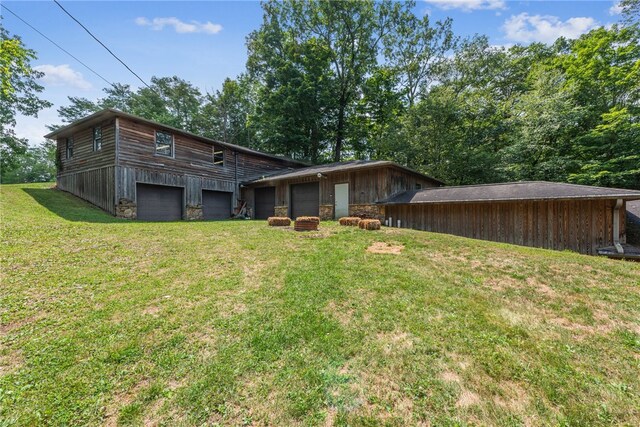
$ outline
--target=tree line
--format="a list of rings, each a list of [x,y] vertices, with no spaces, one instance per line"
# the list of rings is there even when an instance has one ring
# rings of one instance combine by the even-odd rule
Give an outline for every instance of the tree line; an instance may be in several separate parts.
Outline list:
[[[248,59],[245,71],[213,93],[204,93],[180,77],[153,77],[150,86],[134,90],[122,83],[104,89],[105,96],[97,100],[69,97],[70,104],[57,109],[64,124],[108,106],[212,138],[315,163],[357,159],[390,159],[454,185],[519,180],[545,180],[640,189],[640,35],[637,0],[624,0],[625,21],[621,24],[598,28],[574,40],[561,38],[551,45],[536,43],[505,48],[492,46],[484,35],[464,39],[453,33],[451,20],[432,22],[429,16],[415,16],[413,2],[331,1],[264,1],[262,25],[247,36]]]

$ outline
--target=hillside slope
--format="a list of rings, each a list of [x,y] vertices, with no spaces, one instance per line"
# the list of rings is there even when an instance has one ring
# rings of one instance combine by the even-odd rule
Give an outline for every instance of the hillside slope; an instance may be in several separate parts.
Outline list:
[[[49,185],[0,186],[2,223],[0,317],[0,424],[134,424],[199,425],[206,423],[229,425],[424,425],[463,424],[528,425],[553,424],[592,425],[617,424],[640,425],[640,264],[466,239],[417,231],[388,229],[372,233],[322,222],[320,232],[308,234],[270,228],[260,221],[146,223],[117,220],[67,194],[49,189]],[[383,251],[400,253],[373,253],[366,250],[374,244]]]

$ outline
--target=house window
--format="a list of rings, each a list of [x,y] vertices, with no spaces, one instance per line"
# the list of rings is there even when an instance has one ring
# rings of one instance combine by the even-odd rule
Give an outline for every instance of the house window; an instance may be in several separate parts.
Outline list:
[[[217,146],[213,146],[213,164],[223,166],[224,164],[224,149],[221,147]]]
[[[101,127],[94,127],[93,130],[93,147],[94,151],[98,151],[101,150],[102,146],[102,132]]]
[[[415,189],[418,190],[422,189],[422,184],[420,183],[416,183],[415,185]]]
[[[174,157],[174,144],[173,135],[166,132],[156,131],[156,154],[169,157]]]
[[[67,159],[71,159],[73,156],[73,138],[71,137],[67,138],[66,139],[66,157]]]

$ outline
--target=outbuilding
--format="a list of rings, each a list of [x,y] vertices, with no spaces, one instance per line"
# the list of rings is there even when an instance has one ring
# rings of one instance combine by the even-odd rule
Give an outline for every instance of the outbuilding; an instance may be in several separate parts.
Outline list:
[[[405,191],[442,186],[443,182],[390,161],[356,160],[287,170],[255,177],[243,183],[242,196],[253,209],[255,218],[261,219],[271,215],[296,217],[301,216],[318,216],[324,220],[336,219],[346,216],[357,216],[384,219],[384,206],[377,203],[391,196]]]
[[[626,241],[625,224],[625,202],[640,199],[640,191],[537,181],[482,185],[456,186],[405,192],[394,196],[380,203],[385,206],[386,219],[397,226],[520,245],[560,250],[566,249],[588,254],[597,254],[599,250],[610,246],[623,253]]]

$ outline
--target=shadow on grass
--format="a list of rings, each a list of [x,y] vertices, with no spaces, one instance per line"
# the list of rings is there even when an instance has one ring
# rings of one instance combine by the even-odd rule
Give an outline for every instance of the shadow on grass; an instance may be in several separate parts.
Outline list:
[[[123,223],[127,221],[114,217],[95,206],[83,200],[63,191],[53,189],[23,188],[23,191],[29,195],[38,203],[53,213],[69,221],[100,223]]]

